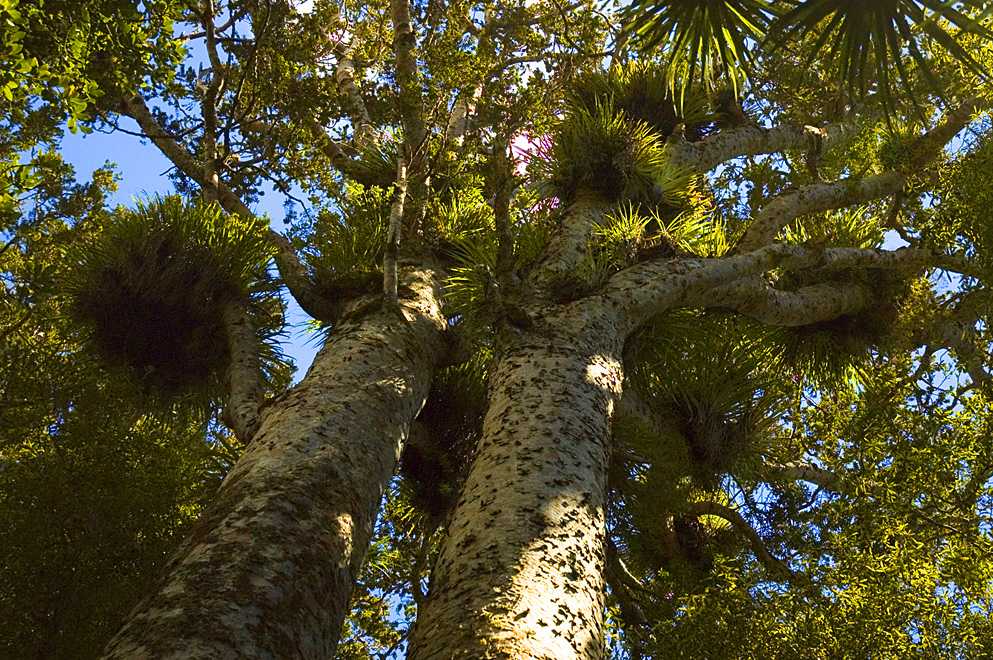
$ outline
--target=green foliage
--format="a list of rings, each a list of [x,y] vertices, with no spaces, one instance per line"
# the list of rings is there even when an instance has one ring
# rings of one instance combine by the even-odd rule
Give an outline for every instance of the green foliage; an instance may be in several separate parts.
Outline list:
[[[827,52],[827,59],[835,65],[838,79],[844,81],[853,95],[864,96],[874,84],[888,99],[893,93],[892,70],[896,69],[902,85],[909,88],[911,80],[905,61],[908,56],[931,82],[934,89],[940,93],[943,87],[932,72],[928,60],[919,43],[923,37],[929,38],[946,50],[963,66],[982,76],[989,73],[956,39],[949,27],[976,33],[987,39],[993,39],[993,34],[977,20],[977,13],[987,13],[987,3],[975,0],[952,4],[941,0],[889,0],[885,2],[841,3],[836,0],[806,0],[784,15],[779,28],[784,32],[773,39],[781,44],[787,39],[786,30],[815,30],[821,28],[814,49],[818,53]]]
[[[688,139],[698,138],[704,124],[710,119],[705,96],[692,92],[684,93],[677,108],[666,69],[654,62],[631,61],[606,70],[598,69],[581,75],[572,80],[566,95],[570,106],[595,112],[598,104],[610,104],[634,121],[644,122],[663,137],[671,135],[678,124],[683,124]]]
[[[721,75],[727,75],[737,96],[742,80],[740,74],[745,74],[754,56],[750,43],[762,39],[775,12],[774,4],[763,0],[682,0],[666,2],[640,1],[631,4],[627,10],[627,30],[635,36],[645,51],[662,50],[667,64],[667,83],[674,92],[684,93],[689,83],[698,78],[709,88],[716,87]]]
[[[661,137],[643,122],[631,121],[609,101],[598,101],[592,109],[582,107],[572,108],[556,127],[550,148],[535,161],[535,175],[558,197],[569,200],[582,191],[594,192],[611,200],[653,200],[660,191],[671,192],[686,180],[687,173],[677,171],[666,161]]]
[[[182,53],[173,40],[173,22],[179,12],[179,4],[170,0],[155,0],[143,3],[113,0],[86,0],[71,2],[52,0],[24,3],[17,0],[4,0],[0,7],[0,60],[4,65],[0,80],[0,101],[8,111],[33,98],[55,107],[67,120],[67,127],[74,133],[81,121],[92,121],[96,105],[115,102],[122,94],[133,93],[142,79],[149,74],[156,80],[168,78]]]
[[[390,200],[388,192],[381,188],[366,188],[356,185],[351,190],[342,214],[326,212],[318,218],[305,258],[318,287],[334,301],[382,289],[382,263],[385,246]]]
[[[898,338],[899,320],[913,281],[904,274],[887,270],[858,270],[850,272],[813,269],[799,272],[785,272],[779,278],[776,284],[779,289],[794,291],[813,284],[836,282],[840,285],[861,284],[872,290],[875,302],[859,312],[816,323],[779,329],[774,333],[781,352],[776,358],[783,366],[799,376],[825,386],[844,381],[856,382],[869,361],[872,350],[888,350]],[[825,213],[816,220],[789,228],[783,235],[786,242],[819,246],[839,246],[865,248],[879,248],[883,241],[883,231],[870,209],[861,207],[843,211]]]
[[[784,230],[783,241],[787,243],[825,247],[880,248],[883,242],[883,231],[878,218],[874,216],[871,208],[863,206],[854,208],[826,212],[800,223],[796,223]]]
[[[446,309],[451,316],[459,316],[472,323],[485,324],[492,320],[491,290],[496,278],[496,249],[491,240],[462,240],[453,248],[452,255],[456,263],[446,281]]]
[[[139,204],[134,211],[120,209],[107,218],[100,234],[72,245],[66,255],[67,268],[62,280],[70,301],[68,313],[82,324],[84,340],[113,367],[122,368],[138,382],[167,399],[192,394],[197,401],[217,395],[227,365],[228,353],[221,308],[232,304],[250,307],[262,340],[268,337],[281,325],[281,308],[271,300],[274,291],[266,272],[272,252],[263,220],[225,216],[218,206],[188,205],[175,196]]]
[[[57,287],[65,245],[96,232],[108,180],[99,170],[93,182],[78,183],[65,171],[35,198],[35,213],[22,217],[13,241],[0,254],[0,275],[6,294],[0,297],[0,566],[0,620],[0,657],[95,658],[126,615],[140,600],[219,483],[231,459],[219,453],[212,439],[221,437],[209,424],[202,408],[171,407],[159,417],[149,416],[148,401],[126,380],[107,373],[88,348],[79,344]]]
[[[0,656],[15,657],[77,658],[96,657],[129,610],[144,596],[149,582],[154,580],[171,552],[185,536],[218,482],[213,478],[209,447],[204,443],[204,426],[177,414],[168,423],[141,417],[131,424],[127,416],[139,414],[118,389],[111,393],[92,379],[81,388],[61,386],[58,392],[73,399],[73,409],[56,409],[57,420],[37,420],[33,428],[5,426],[0,441],[0,557],[4,570],[0,583],[0,614],[6,622],[0,634]],[[65,376],[66,372],[42,371],[46,378]]]
[[[775,351],[762,333],[733,318],[714,314],[702,315],[687,312],[668,315],[643,330],[630,350],[638,356],[638,365],[631,375],[632,381],[685,444],[688,452],[690,473],[706,483],[725,472],[744,456],[760,448],[764,437],[780,411],[786,388],[773,368]],[[635,448],[657,458],[654,462],[663,463],[667,460],[639,441]]]
[[[483,198],[481,189],[471,187],[460,196],[454,197],[448,202],[439,205],[437,234],[442,248],[456,246],[461,243],[474,241],[493,242],[495,228],[492,208]]]
[[[466,362],[439,370],[432,382],[432,388],[427,401],[418,418],[421,429],[412,434],[401,457],[400,470],[402,477],[401,488],[406,492],[412,506],[425,517],[428,530],[441,524],[454,505],[463,480],[469,469],[475,445],[480,435],[487,399],[487,382],[489,366],[493,358],[491,351],[484,349],[476,350]]]
[[[809,68],[817,59],[833,70],[834,79],[847,87],[849,94],[862,99],[873,88],[880,94],[888,114],[894,114],[897,96],[912,96],[917,73],[925,78],[933,92],[945,95],[947,88],[931,66],[932,50],[940,51],[961,67],[985,80],[989,74],[986,65],[976,58],[967,37],[974,35],[989,43],[993,34],[984,23],[989,9],[983,0],[953,3],[936,0],[889,0],[877,2],[840,2],[836,0],[800,0],[782,5],[764,0],[685,0],[677,2],[635,2],[626,11],[626,29],[645,52],[660,50],[668,66],[667,79],[672,90],[684,91],[697,79],[707,88],[714,89],[724,77],[736,97],[758,61],[772,52],[793,45],[799,32],[816,35],[803,68]]]
[[[937,249],[966,256],[988,273],[993,268],[993,226],[989,221],[988,210],[993,202],[993,191],[988,182],[987,176],[993,165],[993,145],[985,138],[941,170],[942,183],[933,208],[923,210],[918,216],[919,229],[923,237]]]

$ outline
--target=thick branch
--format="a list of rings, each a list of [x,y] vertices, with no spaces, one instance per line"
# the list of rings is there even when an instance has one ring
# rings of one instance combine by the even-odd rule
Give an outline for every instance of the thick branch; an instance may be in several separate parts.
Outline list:
[[[260,426],[260,409],[263,398],[258,350],[258,341],[250,319],[244,307],[239,304],[227,304],[222,311],[227,340],[229,356],[225,413],[225,420],[243,444],[249,444]]]
[[[288,239],[280,234],[270,229],[268,233],[269,240],[273,242],[277,248],[275,260],[280,277],[293,297],[304,311],[315,319],[323,321],[331,321],[337,316],[338,310],[334,303],[319,294],[307,270],[301,261],[298,254]]]
[[[335,76],[336,81],[346,101],[346,110],[349,114],[354,130],[354,143],[357,148],[361,149],[374,139],[374,127],[366,105],[359,88],[355,81],[355,66],[352,56],[352,45],[343,45],[337,49],[338,61]]]
[[[514,249],[510,205],[514,187],[513,164],[508,153],[509,145],[507,140],[502,138],[497,140],[493,146],[492,177],[494,222],[497,236],[497,246],[496,271],[498,285],[505,291],[510,288],[514,264]]]
[[[788,327],[802,326],[833,319],[846,314],[855,313],[865,308],[872,300],[871,292],[866,286],[859,284],[825,283],[805,287],[795,291],[786,291],[775,289],[759,277],[753,277],[709,292],[705,297],[704,306],[728,308],[768,325]]]
[[[644,262],[621,271],[612,277],[599,296],[613,306],[620,315],[620,326],[624,332],[631,332],[651,317],[678,306],[747,305],[755,299],[755,283],[747,280],[778,265],[790,269],[810,268],[835,269],[869,268],[892,268],[910,272],[923,267],[938,267],[957,272],[971,270],[970,264],[925,249],[903,248],[893,251],[856,248],[833,248],[825,249],[775,243],[748,253],[713,259],[669,259]],[[719,300],[714,289],[726,285],[740,287],[741,300],[735,300],[729,293]],[[783,300],[791,300],[787,291],[772,294]],[[755,305],[754,313],[762,313],[761,305]],[[803,297],[791,299],[795,302],[803,301]]]
[[[881,198],[901,191],[907,178],[898,172],[890,172],[885,174],[855,179],[846,179],[830,183],[817,183],[804,186],[773,198],[755,215],[750,226],[736,247],[736,252],[743,253],[756,249],[771,242],[782,229],[799,216],[858,204]]]
[[[394,27],[394,46],[396,61],[396,77],[399,90],[398,104],[403,125],[405,142],[408,150],[407,156],[412,168],[419,169],[414,159],[424,140],[425,132],[421,94],[415,53],[416,41],[411,21],[409,0],[391,0],[391,8]]]
[[[678,167],[689,168],[699,172],[705,172],[726,161],[738,157],[772,153],[788,149],[825,150],[849,139],[859,127],[854,122],[843,122],[822,128],[812,126],[786,125],[766,128],[756,125],[748,125],[721,132],[693,143],[689,142],[679,133],[674,133],[667,143],[666,148],[670,163]]]
[[[379,184],[379,181],[370,181],[359,168],[357,162],[350,157],[346,151],[346,147],[332,139],[322,125],[312,117],[303,117],[300,121],[316,144],[316,148],[326,157],[331,164],[341,172],[361,183],[370,183]]]
[[[268,237],[277,247],[276,263],[281,277],[292,295],[306,312],[316,319],[327,320],[334,316],[329,304],[317,294],[309,277],[288,239],[269,229]],[[121,101],[120,112],[135,120],[143,132],[177,168],[190,178],[203,186],[203,172],[193,156],[171,135],[160,127],[140,95]],[[226,211],[248,218],[255,215],[232,190],[222,182],[217,183],[217,200]]]
[[[176,167],[188,177],[204,188],[204,170],[194,157],[167,131],[161,128],[140,96],[133,96],[120,102],[120,113],[130,117],[136,121],[143,132]],[[218,183],[217,191],[218,201],[226,211],[246,217],[254,217],[253,213],[232,190],[222,183]]]
[[[588,245],[593,229],[604,217],[611,205],[601,195],[590,192],[580,192],[564,214],[559,228],[553,235],[541,264],[535,272],[534,284],[546,286],[565,276],[575,273],[576,269],[587,255]]]

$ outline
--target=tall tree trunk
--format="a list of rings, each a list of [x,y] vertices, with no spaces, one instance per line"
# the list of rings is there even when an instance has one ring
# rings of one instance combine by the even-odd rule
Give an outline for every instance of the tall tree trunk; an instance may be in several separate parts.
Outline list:
[[[383,491],[392,475],[403,442],[428,393],[433,365],[440,354],[444,319],[440,311],[436,275],[427,269],[405,272],[400,307],[385,306],[354,322],[341,322],[327,341],[304,380],[264,411],[260,430],[227,477],[196,530],[170,562],[160,588],[133,611],[130,620],[108,646],[107,658],[311,658],[325,660],[333,656],[355,577],[363,559]]]
[[[605,503],[611,415],[622,381],[619,334],[611,315],[590,305],[573,305],[538,323],[542,330],[529,332],[506,350],[495,369],[481,443],[451,521],[434,570],[429,598],[419,615],[410,648],[410,657],[419,660],[442,658],[484,658],[543,659],[600,658],[603,654]]]

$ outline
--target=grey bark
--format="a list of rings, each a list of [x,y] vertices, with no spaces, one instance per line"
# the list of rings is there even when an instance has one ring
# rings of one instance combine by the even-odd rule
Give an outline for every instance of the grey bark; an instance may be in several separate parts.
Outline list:
[[[263,399],[263,394],[258,351],[259,342],[249,316],[243,305],[232,303],[224,307],[223,316],[228,348],[229,360],[226,382],[225,420],[243,444],[248,444],[258,430],[260,409]]]
[[[191,538],[186,541],[167,566],[164,580],[149,598],[139,605],[107,649],[106,658],[311,658],[324,660],[333,656],[354,581],[369,542],[381,495],[392,474],[403,442],[428,393],[433,364],[442,350],[440,336],[445,324],[439,307],[436,277],[429,269],[405,272],[404,287],[412,292],[397,306],[384,307],[356,321],[339,323],[305,378],[264,413],[260,430],[225,480]]]
[[[418,660],[445,658],[538,658],[550,660],[603,657],[603,633],[606,472],[609,452],[610,420],[622,381],[620,333],[606,307],[571,305],[546,316],[542,329],[519,337],[500,359],[491,382],[491,399],[477,456],[457,504],[433,574],[431,590],[412,637],[409,657]]]
[[[605,198],[595,192],[581,191],[574,198],[562,218],[560,226],[550,240],[541,264],[531,279],[534,285],[544,287],[555,286],[556,281],[574,275],[577,267],[588,254],[589,243],[594,227],[601,222],[612,206]]]

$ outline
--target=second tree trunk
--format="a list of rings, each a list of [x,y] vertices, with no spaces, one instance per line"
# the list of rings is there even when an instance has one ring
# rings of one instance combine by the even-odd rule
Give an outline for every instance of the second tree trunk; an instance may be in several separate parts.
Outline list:
[[[455,510],[434,570],[429,598],[419,615],[409,655],[418,660],[449,658],[487,658],[540,659],[599,658],[603,656],[604,562],[605,508],[610,418],[622,381],[618,333],[607,313],[592,314],[588,308],[573,306],[541,322],[546,332],[531,332],[510,345],[500,360],[491,382],[491,398],[477,455]]]

